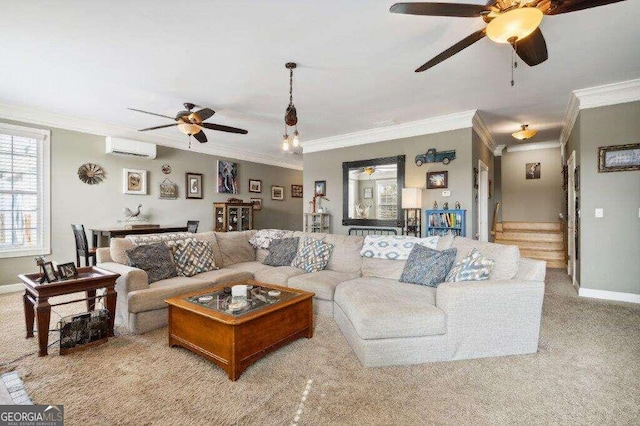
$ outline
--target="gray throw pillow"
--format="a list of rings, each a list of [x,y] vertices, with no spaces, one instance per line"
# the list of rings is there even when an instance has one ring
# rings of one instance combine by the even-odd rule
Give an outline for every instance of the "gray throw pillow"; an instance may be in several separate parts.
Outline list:
[[[263,262],[263,264],[271,266],[291,266],[291,264],[296,255],[298,249],[299,237],[293,238],[285,238],[272,240],[269,246],[269,253]]]
[[[150,244],[137,246],[125,252],[128,261],[128,265],[137,268],[141,269],[147,272],[149,284],[161,280],[178,276],[171,251],[164,243],[160,243]]]
[[[415,244],[408,258],[400,280],[402,282],[423,285],[432,287],[436,287],[444,281],[454,262],[456,257],[457,249],[453,248],[441,251],[436,250],[417,244]]]

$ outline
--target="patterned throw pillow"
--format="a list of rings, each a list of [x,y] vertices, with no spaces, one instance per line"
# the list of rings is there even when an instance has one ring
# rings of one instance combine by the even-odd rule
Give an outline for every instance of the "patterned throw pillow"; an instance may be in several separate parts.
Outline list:
[[[183,276],[190,277],[203,272],[218,269],[215,264],[212,247],[209,241],[203,241],[191,240],[171,245],[171,250],[177,269],[179,275]]]
[[[402,282],[416,284],[433,287],[436,287],[444,281],[455,260],[457,249],[453,248],[441,251],[436,250],[417,244],[415,244],[409,256],[400,280]]]
[[[450,270],[446,278],[446,282],[475,281],[484,281],[488,280],[490,274],[495,264],[494,260],[486,258],[474,247],[467,255]]]
[[[259,248],[268,249],[272,241],[282,238],[288,231],[283,230],[271,229],[262,229],[264,230],[259,230],[249,239],[249,243],[255,248]]]
[[[299,237],[287,238],[272,240],[269,247],[269,253],[263,262],[263,264],[271,266],[290,266],[298,251]]]
[[[367,235],[360,253],[362,257],[395,260],[407,260],[415,244],[418,244],[432,249],[436,249],[439,240],[439,236],[432,236],[424,238],[405,236]]]
[[[141,269],[147,272],[149,284],[161,280],[178,276],[177,272],[170,249],[164,243],[156,243],[154,244],[140,245],[126,251],[125,253],[128,261],[128,265],[137,268]]]
[[[301,269],[308,273],[321,271],[325,269],[331,256],[333,245],[310,237],[306,237],[298,251],[296,256],[291,264],[291,266]]]

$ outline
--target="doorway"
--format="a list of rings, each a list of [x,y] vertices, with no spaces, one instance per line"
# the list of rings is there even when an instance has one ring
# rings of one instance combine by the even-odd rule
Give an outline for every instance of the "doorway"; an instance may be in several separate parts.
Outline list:
[[[576,276],[577,268],[576,256],[577,252],[576,241],[576,225],[577,221],[576,214],[576,202],[575,179],[575,171],[576,167],[575,160],[575,151],[572,152],[567,162],[568,185],[567,208],[567,255],[568,259],[567,266],[567,273],[572,277],[572,281],[575,288],[578,289],[579,287],[578,281]]]
[[[478,227],[479,241],[488,242],[489,234],[488,209],[488,197],[489,175],[489,170],[487,165],[482,162],[482,160],[478,160],[479,178],[478,203]]]

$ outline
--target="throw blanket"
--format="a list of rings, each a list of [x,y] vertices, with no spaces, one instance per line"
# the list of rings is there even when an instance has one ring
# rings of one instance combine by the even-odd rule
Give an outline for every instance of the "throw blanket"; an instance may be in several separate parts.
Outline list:
[[[406,236],[367,235],[365,238],[361,253],[362,257],[396,260],[407,260],[409,255],[415,244],[419,244],[432,249],[436,249],[439,238],[438,236],[433,236],[422,238]]]

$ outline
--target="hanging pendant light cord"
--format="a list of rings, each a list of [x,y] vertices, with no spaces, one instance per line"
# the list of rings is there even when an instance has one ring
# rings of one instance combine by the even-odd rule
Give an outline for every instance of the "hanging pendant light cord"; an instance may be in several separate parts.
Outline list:
[[[292,102],[293,97],[292,92],[292,87],[293,69],[290,69],[290,104],[288,105],[292,106],[293,104],[293,100]]]
[[[514,87],[514,69],[517,68],[517,60],[515,55],[517,54],[517,40],[515,40],[512,44],[513,50],[512,48],[511,69],[511,86]]]

